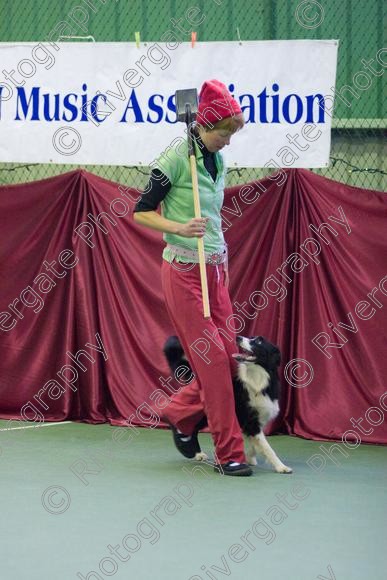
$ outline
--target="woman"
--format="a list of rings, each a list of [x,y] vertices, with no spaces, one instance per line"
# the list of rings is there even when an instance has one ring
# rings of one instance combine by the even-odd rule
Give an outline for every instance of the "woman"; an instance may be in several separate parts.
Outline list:
[[[237,364],[232,355],[238,351],[234,336],[225,326],[227,318],[233,314],[228,288],[227,250],[221,226],[221,210],[223,203],[226,168],[220,150],[230,143],[231,136],[243,127],[244,121],[239,104],[234,100],[224,84],[215,79],[204,83],[200,93],[196,123],[192,129],[196,153],[201,212],[202,218],[195,218],[191,175],[186,143],[175,149],[168,148],[168,155],[161,155],[156,162],[144,194],[134,210],[134,220],[139,224],[164,232],[163,239],[168,243],[164,249],[161,273],[164,296],[167,310],[196,378],[176,394],[163,412],[163,418],[171,425],[176,446],[185,457],[193,457],[200,449],[197,438],[201,420],[206,415],[215,446],[216,457],[215,470],[227,475],[252,475],[251,469],[246,463],[242,434],[235,413],[232,378],[237,373]],[[204,320],[197,241],[197,237],[203,237],[211,318]],[[218,346],[212,342],[208,356],[200,352],[199,345],[203,336],[212,337]],[[162,216],[155,212],[160,202],[162,209]]]

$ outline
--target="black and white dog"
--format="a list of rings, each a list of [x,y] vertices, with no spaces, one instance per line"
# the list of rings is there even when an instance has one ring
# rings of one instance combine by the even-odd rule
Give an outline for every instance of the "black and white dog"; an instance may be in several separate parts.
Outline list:
[[[238,376],[233,381],[236,414],[242,431],[247,439],[247,447],[246,454],[249,465],[257,465],[256,454],[260,453],[274,468],[277,473],[292,473],[292,469],[283,464],[269,444],[263,432],[264,426],[278,415],[279,407],[280,384],[278,374],[278,368],[281,362],[281,355],[278,348],[261,336],[250,338],[238,336],[236,341],[240,352],[233,355],[239,363]],[[189,371],[193,372],[177,336],[172,336],[167,339],[164,349],[164,353],[173,374],[177,368],[186,366]],[[207,422],[205,417],[197,427],[197,429],[205,427]],[[197,454],[196,459],[208,459],[203,452]]]

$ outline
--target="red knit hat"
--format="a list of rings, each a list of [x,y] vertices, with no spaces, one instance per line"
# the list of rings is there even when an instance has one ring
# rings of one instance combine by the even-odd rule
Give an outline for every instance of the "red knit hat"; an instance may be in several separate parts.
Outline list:
[[[232,97],[225,84],[215,79],[204,82],[199,95],[199,100],[198,111],[196,119],[197,124],[205,126],[205,125],[212,126],[221,120],[236,115],[241,114],[242,110],[236,100]]]

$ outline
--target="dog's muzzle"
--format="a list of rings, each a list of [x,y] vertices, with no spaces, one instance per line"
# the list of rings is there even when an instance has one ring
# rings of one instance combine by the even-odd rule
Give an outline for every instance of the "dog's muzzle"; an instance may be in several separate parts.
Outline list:
[[[255,357],[247,354],[239,353],[233,353],[232,356],[234,358],[239,362],[252,362],[256,360]]]

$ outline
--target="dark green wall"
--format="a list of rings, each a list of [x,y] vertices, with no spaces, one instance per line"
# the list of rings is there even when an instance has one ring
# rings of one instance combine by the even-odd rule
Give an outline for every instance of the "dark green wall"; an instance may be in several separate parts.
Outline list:
[[[98,41],[135,41],[134,31],[140,31],[142,41],[160,41],[163,34],[168,30],[174,30],[172,19],[179,20],[188,28],[184,13],[189,8],[197,5],[205,19],[196,27],[199,41],[237,40],[237,26],[242,40],[291,39],[340,39],[337,86],[353,85],[353,76],[364,68],[360,59],[370,60],[375,57],[378,50],[383,47],[383,19],[387,3],[383,0],[319,0],[324,12],[322,23],[314,29],[303,28],[296,19],[295,12],[300,2],[295,0],[103,0],[87,0],[96,10],[87,9],[86,0],[0,0],[0,41],[44,41],[60,21],[66,21],[74,27],[75,34],[85,35],[90,34]],[[343,104],[338,107],[335,118],[381,118],[387,116],[382,110],[382,78],[374,76],[372,85],[366,92],[366,98],[361,98],[349,108]],[[83,7],[90,15],[86,25],[87,31],[81,31],[70,18],[77,6]],[[311,8],[310,16],[319,14]],[[191,35],[187,34],[184,40],[188,41]]]
[[[299,39],[339,39],[339,45],[336,89],[340,90],[345,85],[354,87],[355,74],[363,70],[362,59],[370,61],[385,44],[387,2],[383,0],[318,0],[324,12],[319,26],[311,29],[303,28],[294,15],[302,0],[39,0],[0,0],[0,41],[46,41],[51,31],[62,21],[70,22],[76,35],[92,35],[96,41],[112,41],[135,42],[135,31],[140,31],[142,42],[160,41],[166,32],[175,28],[171,19],[180,20],[188,28],[185,12],[196,5],[204,17],[202,23],[195,27],[199,41],[238,40],[237,27],[242,40]],[[379,77],[373,74],[371,86],[363,91],[357,90],[360,99],[351,98],[351,106],[347,107],[337,99],[332,134],[331,164],[328,168],[315,171],[336,180],[371,189],[385,189],[385,174],[364,170],[371,168],[386,171],[385,140],[387,98],[383,93],[386,74]],[[0,184],[39,179],[75,168],[70,165],[36,165],[0,164]],[[141,187],[147,182],[147,172],[140,168],[98,166],[87,168],[110,179]],[[259,178],[272,170],[251,169],[228,174],[228,183],[244,182]],[[70,18],[77,6],[83,7],[89,16],[85,31],[80,30]],[[180,36],[179,40],[190,41],[190,33]],[[311,7],[309,17],[320,15]],[[90,7],[87,11],[87,3],[95,6],[95,13]],[[365,78],[358,77],[361,83]]]

